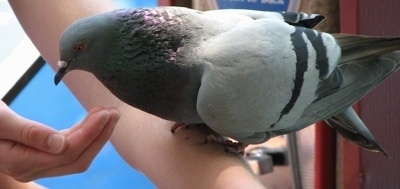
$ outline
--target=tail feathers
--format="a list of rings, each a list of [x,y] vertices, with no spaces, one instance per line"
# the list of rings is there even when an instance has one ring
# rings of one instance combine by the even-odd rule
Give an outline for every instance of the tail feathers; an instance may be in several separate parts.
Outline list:
[[[379,59],[393,62],[395,64],[395,68],[394,68],[393,72],[397,71],[400,67],[400,50],[392,52],[391,52],[383,55],[379,57]]]
[[[372,151],[379,152],[383,153],[385,156],[390,157],[384,149],[380,146],[371,133],[362,121],[350,106],[343,112],[326,120],[325,121],[346,139],[364,148]]]
[[[332,34],[337,41],[341,47],[342,51],[342,56],[339,64],[340,64],[355,60],[373,58],[393,51],[400,50],[400,37],[382,37],[368,36],[345,34]]]
[[[381,76],[376,80],[375,85],[377,85],[379,84],[385,79],[389,76],[395,73],[400,67],[400,51],[396,51],[388,53],[387,53],[378,57],[376,60],[370,60],[376,63],[375,64],[379,65],[379,69],[382,70]],[[377,69],[374,69],[375,72],[380,72],[375,70]]]

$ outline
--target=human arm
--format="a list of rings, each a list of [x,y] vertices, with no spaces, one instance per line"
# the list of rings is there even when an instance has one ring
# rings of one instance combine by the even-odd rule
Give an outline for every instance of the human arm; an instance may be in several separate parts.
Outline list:
[[[209,131],[199,128],[179,131],[175,136],[170,132],[170,128],[174,123],[156,117],[129,106],[115,98],[106,88],[89,73],[79,71],[75,71],[68,74],[63,80],[74,94],[87,109],[96,106],[117,106],[121,113],[121,118],[117,125],[111,138],[112,143],[125,160],[132,166],[143,172],[157,185],[162,188],[255,188],[263,188],[240,155],[227,154],[218,146],[211,144],[202,144]],[[85,1],[38,1],[34,2],[17,0],[9,0],[25,30],[41,53],[54,69],[57,69],[56,64],[58,60],[58,43],[63,30],[74,21],[82,17],[111,10],[115,8],[110,1],[89,0]]]

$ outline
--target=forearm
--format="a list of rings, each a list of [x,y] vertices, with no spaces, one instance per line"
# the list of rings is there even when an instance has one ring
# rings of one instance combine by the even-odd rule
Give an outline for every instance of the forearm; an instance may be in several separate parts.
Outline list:
[[[236,154],[226,153],[222,146],[214,144],[202,144],[208,134],[210,134],[208,130],[201,126],[188,129],[180,129],[176,134],[172,134],[170,130],[173,123],[158,118],[128,107],[120,109],[130,115],[136,115],[121,117],[120,123],[121,127],[113,132],[112,142],[125,159],[129,163],[139,170],[144,172],[151,180],[161,188],[259,188],[263,188],[258,179],[252,172],[240,155]],[[146,117],[146,119],[141,119],[141,117]]]

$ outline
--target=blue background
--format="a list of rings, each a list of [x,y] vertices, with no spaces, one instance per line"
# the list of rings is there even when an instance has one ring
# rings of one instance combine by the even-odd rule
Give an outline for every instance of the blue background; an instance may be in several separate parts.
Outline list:
[[[11,102],[10,107],[19,114],[27,118],[38,121],[53,127],[58,130],[68,128],[83,119],[87,112],[74,97],[62,82],[56,87],[53,82],[54,75],[53,71],[46,63],[15,99]],[[105,189],[128,188],[139,188],[143,189],[152,188],[157,188],[145,176],[128,165],[118,154],[110,143],[107,143],[95,159],[87,171],[80,174],[41,179],[37,180],[36,182],[46,187],[53,189],[70,189],[74,188],[85,189],[91,189],[98,188]],[[157,0],[148,0],[144,1],[138,0],[114,0],[118,7],[122,8],[133,7],[151,7],[156,6]]]
[[[235,8],[246,9],[260,10],[279,11],[284,11],[288,10],[288,8],[290,0],[274,0],[267,2],[263,2],[260,0],[256,0],[252,1],[248,0],[241,0],[243,1],[237,0],[216,0],[219,9]],[[275,2],[276,3],[271,3],[271,2]]]

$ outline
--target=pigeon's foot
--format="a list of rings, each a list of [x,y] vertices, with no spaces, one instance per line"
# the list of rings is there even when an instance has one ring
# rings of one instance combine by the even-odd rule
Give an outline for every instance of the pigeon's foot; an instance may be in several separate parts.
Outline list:
[[[244,155],[245,148],[249,145],[240,142],[236,142],[228,139],[223,138],[222,136],[208,135],[204,143],[213,143],[222,145],[225,147],[225,151],[231,153],[235,153]]]
[[[180,123],[176,123],[171,127],[171,131],[174,135],[177,131],[178,130],[183,127],[186,129],[190,129],[189,128],[194,126],[198,124],[194,124]]]

